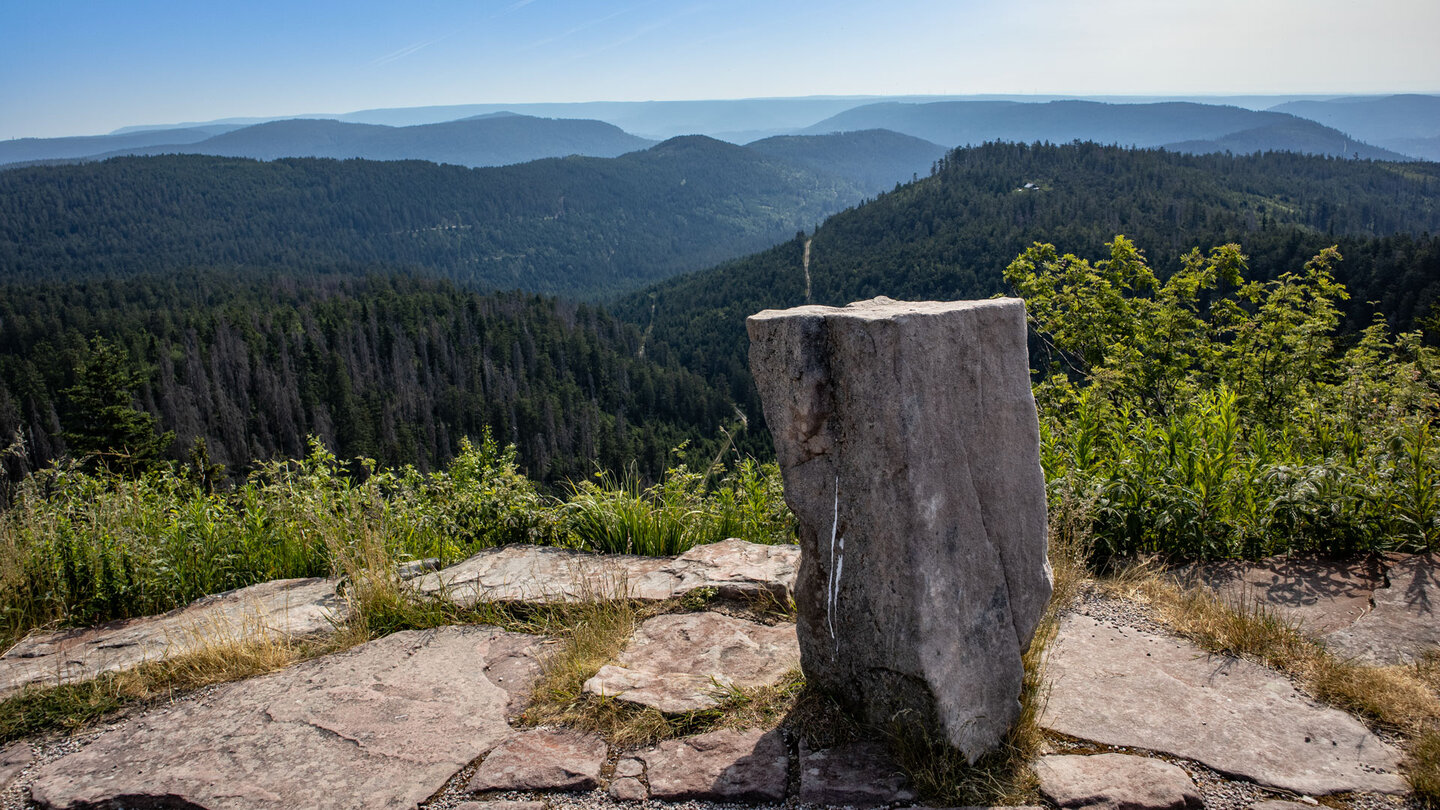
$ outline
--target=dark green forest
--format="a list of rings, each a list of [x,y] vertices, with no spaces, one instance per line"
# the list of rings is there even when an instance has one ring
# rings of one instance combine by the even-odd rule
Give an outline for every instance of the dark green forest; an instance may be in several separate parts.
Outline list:
[[[1335,274],[1352,292],[1345,311],[1349,331],[1366,326],[1378,309],[1398,330],[1429,314],[1440,287],[1440,164],[1367,162],[1282,153],[1247,156],[1189,155],[1086,144],[1024,145],[998,143],[950,152],[932,175],[828,219],[818,230],[747,258],[708,271],[667,280],[616,304],[616,313],[649,329],[665,360],[683,365],[727,387],[750,415],[760,414],[749,376],[744,318],[760,310],[812,303],[837,305],[881,295],[899,299],[962,299],[987,297],[1009,291],[1001,275],[1011,260],[1037,240],[1079,255],[1101,254],[1117,233],[1129,236],[1163,277],[1174,271],[1187,251],[1235,242],[1243,246],[1253,278],[1266,279],[1297,267],[1325,247],[1338,244],[1344,257]],[[806,239],[810,241],[808,277],[802,263]]]
[[[185,460],[196,438],[204,440],[211,461],[241,475],[255,459],[304,457],[310,434],[343,457],[368,456],[387,466],[414,464],[424,471],[445,465],[464,439],[489,431],[501,442],[516,444],[521,465],[538,481],[583,480],[599,466],[616,471],[631,463],[648,472],[663,470],[671,449],[690,439],[703,451],[736,416],[728,396],[692,373],[646,360],[638,331],[594,307],[519,293],[482,295],[439,280],[343,273],[296,278],[268,275],[243,280],[212,273],[0,287],[0,433],[24,438],[25,452],[4,458],[12,480],[78,448],[87,426],[101,420],[81,379],[99,362],[108,366],[112,389],[134,376],[133,405],[159,418],[158,430],[173,431],[161,456]]]
[[[301,456],[312,433],[342,457],[370,456],[387,465],[443,466],[465,438],[489,429],[501,442],[513,442],[528,474],[552,483],[631,465],[649,481],[674,460],[669,450],[686,442],[691,460],[709,459],[729,431],[740,451],[765,459],[772,453],[748,371],[744,318],[762,308],[869,298],[976,298],[1007,292],[1002,270],[1036,240],[1082,255],[1099,255],[1117,233],[1127,234],[1163,279],[1189,249],[1238,242],[1249,257],[1249,278],[1274,279],[1332,244],[1341,250],[1335,278],[1349,288],[1341,331],[1354,334],[1380,311],[1397,331],[1430,317],[1440,271],[1440,165],[1349,161],[1287,154],[1193,156],[1092,145],[990,145],[951,152],[929,176],[840,214],[809,234],[760,204],[782,178],[729,174],[724,166],[760,166],[739,147],[686,138],[617,160],[556,160],[505,169],[474,170],[420,163],[302,160],[269,163],[206,157],[131,158],[77,166],[0,172],[0,246],[6,282],[0,300],[0,436],[24,438],[25,454],[5,457],[12,478],[80,447],[77,379],[109,341],[128,359],[134,407],[153,416],[165,458],[184,461],[196,437],[234,475],[257,459]],[[742,260],[666,281],[620,300],[612,311],[535,296],[534,292],[597,278],[591,293],[621,283],[611,271],[624,266],[630,283],[677,256],[699,254],[678,235],[695,226],[719,252],[759,237],[728,205],[790,223],[786,242]],[[443,258],[475,248],[482,221],[494,225],[483,238],[515,240],[517,253],[504,284],[531,292],[498,295],[476,291],[478,265]],[[728,190],[728,202],[690,194],[706,178]],[[633,158],[645,171],[629,176],[618,167]],[[643,217],[622,200],[647,199]],[[551,268],[531,277],[518,268]]]
[[[711,139],[689,136],[613,159],[575,157],[480,169],[413,161],[287,159],[270,162],[193,155],[123,158],[77,165],[32,167],[0,171],[0,282],[116,277],[204,268],[236,273],[275,268],[292,272],[350,264],[421,270],[479,290],[522,290],[589,299],[633,290],[649,282],[760,250],[862,199],[857,183]]]

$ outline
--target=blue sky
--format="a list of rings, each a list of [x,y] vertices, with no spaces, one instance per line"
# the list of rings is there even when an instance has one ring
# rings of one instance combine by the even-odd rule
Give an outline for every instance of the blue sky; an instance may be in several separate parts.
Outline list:
[[[826,0],[638,0],[612,3],[577,0],[447,0],[308,2],[182,0],[0,0],[0,138],[104,133],[119,126],[254,116],[344,112],[367,108],[491,102],[728,98],[825,94],[954,94],[987,93],[1118,94],[1440,92],[1440,3],[1435,0],[1002,0]]]

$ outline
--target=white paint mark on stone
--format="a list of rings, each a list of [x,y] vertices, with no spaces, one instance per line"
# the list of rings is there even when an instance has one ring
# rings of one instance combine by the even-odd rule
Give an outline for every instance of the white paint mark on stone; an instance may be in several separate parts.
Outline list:
[[[838,474],[835,480],[835,492],[834,513],[830,546],[830,573],[827,585],[827,623],[832,640],[836,642],[838,650],[838,641],[833,620],[833,616],[838,600],[838,589],[843,566],[843,557],[844,541],[843,537],[838,537],[838,556],[837,552],[838,518]]]

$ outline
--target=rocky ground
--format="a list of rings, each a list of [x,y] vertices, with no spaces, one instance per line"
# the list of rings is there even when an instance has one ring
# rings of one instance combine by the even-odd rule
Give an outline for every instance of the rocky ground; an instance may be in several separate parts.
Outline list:
[[[263,677],[201,690],[75,736],[47,735],[0,750],[3,808],[129,806],[458,808],[474,802],[502,802],[512,810],[857,806],[907,806],[914,792],[879,747],[862,743],[813,752],[785,732],[719,731],[636,750],[619,750],[577,732],[515,727],[542,655],[539,639],[484,626],[402,633]],[[1207,654],[1170,634],[1141,604],[1085,593],[1064,619],[1049,662],[1050,695],[1042,721],[1051,734],[1049,750],[1036,766],[1045,798],[1059,807],[1234,809],[1277,801],[1363,810],[1417,808],[1399,774],[1399,751],[1350,716],[1318,704],[1282,675],[1250,663]],[[776,682],[796,663],[793,628],[709,612],[652,618],[637,630],[636,641],[592,691],[677,711],[714,705],[715,687]],[[1348,574],[1274,567],[1190,572],[1217,589],[1240,588],[1250,598],[1328,618],[1319,632],[1353,645],[1369,660],[1396,660],[1423,649],[1439,626],[1430,599],[1440,586],[1431,558],[1395,558],[1350,589],[1339,584]],[[662,599],[693,587],[783,595],[794,575],[794,551],[729,542],[686,560],[645,561],[635,576]],[[486,589],[519,588],[534,572],[513,548],[502,558],[467,562],[454,576],[476,598],[488,598]],[[613,585],[631,574],[555,557],[547,549],[530,562],[561,583],[546,593],[574,599],[600,577]],[[0,683],[29,677],[35,661],[9,653],[0,658]],[[86,651],[72,643],[50,669],[61,678],[85,665]],[[57,643],[39,638],[33,649],[57,654]],[[423,581],[444,592],[445,571]],[[132,639],[140,623],[121,628]]]

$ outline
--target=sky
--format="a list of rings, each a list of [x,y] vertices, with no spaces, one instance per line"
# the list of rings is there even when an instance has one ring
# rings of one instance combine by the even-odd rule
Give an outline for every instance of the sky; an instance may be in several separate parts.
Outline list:
[[[812,95],[1001,94],[1123,95],[1440,93],[1440,2],[1429,0],[859,0],[410,0],[401,3],[372,0],[0,0],[0,138],[101,134],[122,126],[200,121],[229,117],[340,113],[369,108],[499,102],[708,99]]]

